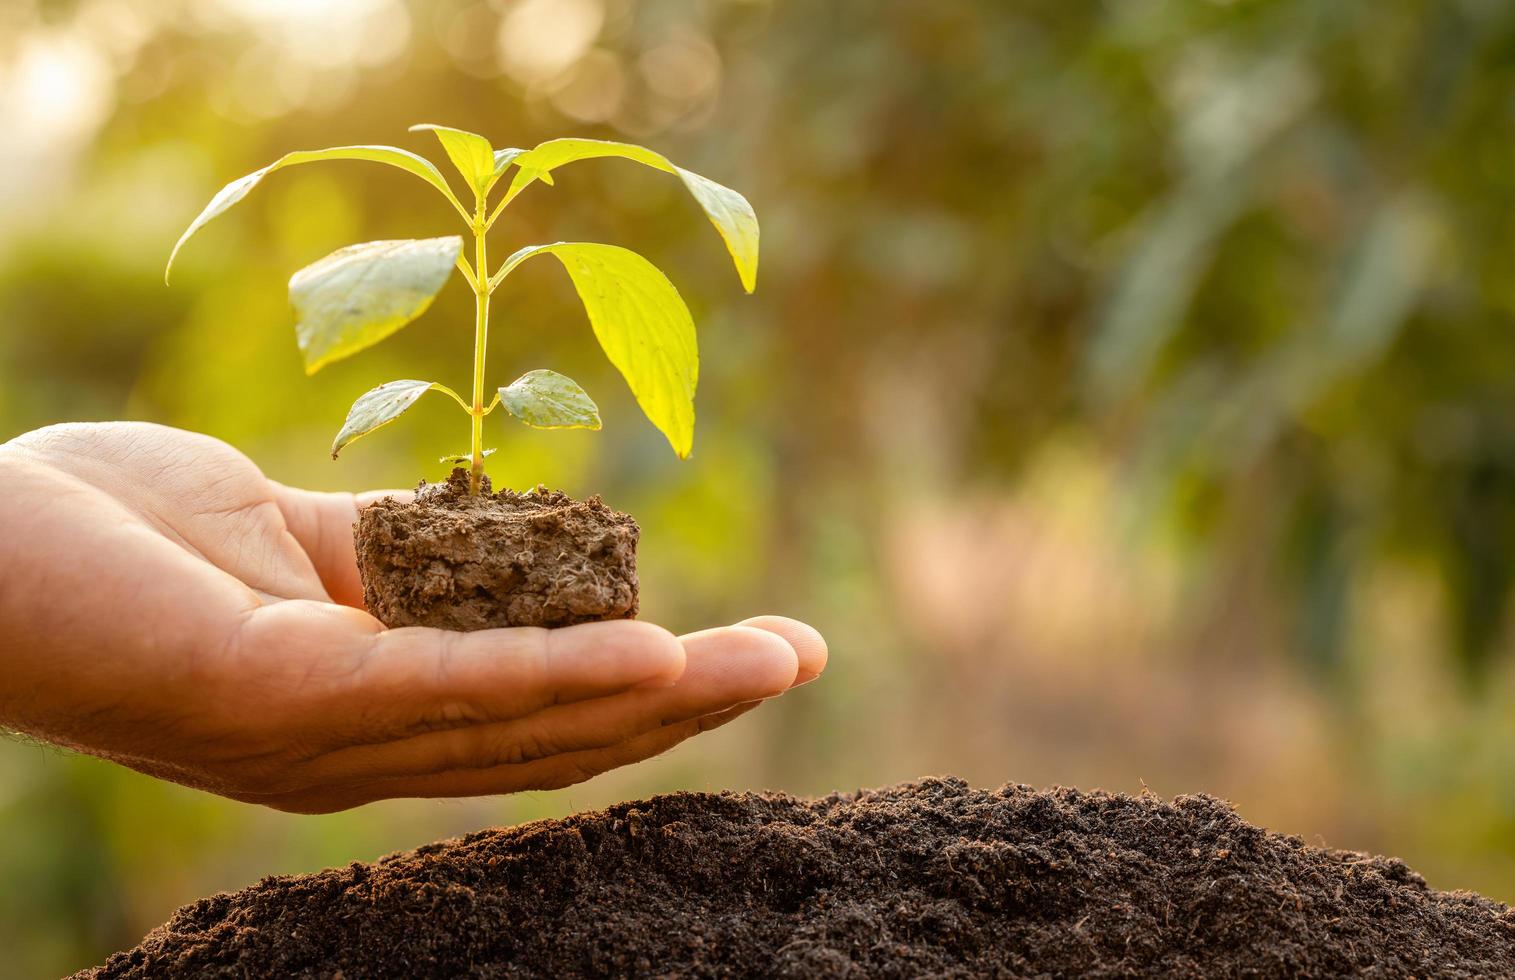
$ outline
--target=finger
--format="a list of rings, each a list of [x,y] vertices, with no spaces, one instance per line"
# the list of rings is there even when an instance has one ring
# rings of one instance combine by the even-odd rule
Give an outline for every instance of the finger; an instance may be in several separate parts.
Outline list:
[[[377,500],[391,497],[407,501],[414,495],[407,491],[372,491],[360,494],[315,492],[289,487],[270,481],[274,495],[289,531],[309,557],[328,593],[337,602],[357,608],[364,608],[362,585],[357,568],[353,529],[361,510]]]
[[[271,481],[275,499],[283,515],[286,527],[309,558],[328,593],[337,602],[362,609],[362,589],[357,570],[351,530],[359,512],[353,495],[348,493],[320,493],[287,487]]]
[[[376,638],[362,681],[364,698],[375,705],[398,705],[400,729],[388,738],[438,729],[507,720],[534,713],[550,706],[617,693],[632,687],[670,687],[683,675],[686,663],[685,647],[669,631],[648,622],[617,619],[557,629],[525,628],[496,629],[462,633],[422,628],[390,630]]]
[[[355,494],[354,499],[360,512],[379,500],[393,499],[401,503],[409,503],[414,500],[415,492],[410,490],[374,490]]]
[[[584,781],[602,773],[654,757],[699,734],[718,728],[758,706],[762,701],[749,701],[713,714],[666,725],[631,740],[605,748],[565,754],[531,762],[479,770],[463,770],[426,776],[376,781],[367,784],[273,796],[237,795],[237,799],[298,813],[329,813],[384,799],[460,797],[558,789]]]
[[[807,683],[817,678],[824,670],[828,661],[828,646],[819,631],[805,623],[786,617],[771,615],[764,615],[743,620],[739,625],[765,630],[776,634],[784,639],[796,653],[798,660],[798,669],[794,687]]]
[[[416,627],[387,630],[365,613],[324,602],[281,602],[257,609],[238,633],[237,655],[226,664],[235,704],[256,706],[255,725],[299,734],[315,756],[349,745],[387,742],[429,731],[517,718],[554,705],[618,693],[640,685],[667,688],[685,672],[685,648],[670,632],[649,623],[625,620],[587,624],[555,630],[533,628],[499,629],[462,633]]]
[[[434,774],[453,770],[482,769],[521,764],[554,756],[613,746],[682,721],[707,716],[782,693],[792,684],[797,669],[797,656],[785,640],[772,632],[741,626],[694,633],[683,641],[687,665],[678,683],[665,689],[642,689],[557,705],[511,720],[419,734],[384,744],[341,748],[311,762],[302,777],[316,783],[332,784]]]

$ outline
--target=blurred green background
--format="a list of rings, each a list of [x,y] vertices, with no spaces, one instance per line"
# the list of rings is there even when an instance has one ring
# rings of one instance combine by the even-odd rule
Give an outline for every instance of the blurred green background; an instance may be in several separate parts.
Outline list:
[[[1504,0],[1083,0],[474,0],[4,0],[0,14],[0,439],[58,420],[149,418],[230,440],[279,480],[320,488],[403,486],[443,474],[436,457],[466,448],[466,422],[441,398],[331,462],[328,443],[355,395],[394,376],[468,383],[472,298],[460,283],[394,340],[308,379],[301,372],[284,291],[292,271],[350,241],[454,233],[453,215],[417,180],[359,163],[281,172],[188,247],[170,290],[160,278],[172,240],[219,186],[295,148],[390,142],[442,158],[420,121],[474,128],[504,147],[569,134],[642,141],[750,197],[764,225],[760,290],[744,297],[717,237],[675,180],[622,162],[579,163],[523,196],[492,235],[497,251],[566,238],[631,245],[665,268],[697,315],[703,360],[695,457],[678,463],[596,348],[565,276],[551,264],[525,267],[496,298],[491,378],[549,365],[582,381],[605,410],[605,432],[537,432],[491,420],[496,480],[603,494],[643,523],[644,615],[681,632],[772,610],[810,619],[832,642],[826,680],[652,762],[561,792],[456,802],[396,801],[319,819],[258,811],[14,738],[0,746],[0,973],[47,976],[100,961],[194,898],[272,873],[314,870],[461,833],[676,788],[828,791],[953,771],[986,786],[1008,781],[1227,796],[1249,820],[1320,843],[1398,854],[1440,886],[1515,900],[1515,661],[1507,613],[1515,548],[1515,7]]]

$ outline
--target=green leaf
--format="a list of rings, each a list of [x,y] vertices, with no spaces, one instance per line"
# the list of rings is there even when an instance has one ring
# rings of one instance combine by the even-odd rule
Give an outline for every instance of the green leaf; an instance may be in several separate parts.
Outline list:
[[[491,183],[499,179],[515,159],[526,152],[523,148],[511,148],[497,150],[494,154],[494,169]]]
[[[551,370],[539,369],[527,373],[499,391],[501,403],[511,414],[532,427],[546,429],[570,428],[601,429],[602,422],[596,405],[587,393],[572,379]]]
[[[472,456],[469,454],[455,454],[442,457],[437,462],[444,464],[463,464],[472,462]],[[494,448],[487,448],[482,450],[481,456],[486,458],[498,451]]]
[[[326,365],[358,352],[388,337],[425,311],[452,271],[463,247],[459,235],[429,239],[368,242],[344,247],[294,274],[289,283],[289,296],[297,314],[296,333],[308,375]]]
[[[449,127],[427,124],[419,124],[410,127],[410,132],[431,131],[436,134],[450,160],[458,171],[476,193],[482,193],[493,181],[496,169],[495,153],[488,140],[477,134]]]
[[[333,459],[337,458],[341,450],[354,441],[391,422],[408,409],[427,391],[441,386],[431,382],[412,380],[399,380],[385,383],[361,395],[352,406],[332,446],[331,454]]]
[[[172,250],[165,272],[166,284],[177,255],[189,238],[206,224],[241,200],[268,174],[283,168],[313,162],[333,160],[360,160],[387,164],[414,174],[433,186],[468,220],[471,216],[463,210],[439,170],[424,158],[403,149],[385,146],[347,146],[311,151],[297,151],[287,154],[272,164],[236,180],[222,188],[183,233]]]
[[[567,163],[590,158],[617,157],[629,159],[678,176],[703,209],[724,240],[746,291],[750,293],[755,290],[759,255],[759,225],[751,204],[738,192],[675,165],[664,156],[644,147],[620,142],[568,138],[547,141],[513,159],[519,169],[509,190],[511,198],[537,178],[551,184],[550,171]]]
[[[507,259],[493,279],[494,286],[527,259],[540,254],[554,254],[568,272],[583,303],[594,332],[604,352],[626,380],[640,406],[682,459],[692,450],[694,419],[693,399],[698,379],[698,355],[693,319],[678,292],[661,271],[637,253],[616,246],[592,243],[558,243],[523,248]]]

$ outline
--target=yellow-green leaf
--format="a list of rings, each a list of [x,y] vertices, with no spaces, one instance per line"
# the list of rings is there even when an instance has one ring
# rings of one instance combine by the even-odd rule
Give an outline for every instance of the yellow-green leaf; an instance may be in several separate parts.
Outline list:
[[[692,449],[694,418],[693,400],[698,378],[698,354],[693,320],[679,293],[662,272],[637,253],[616,246],[592,243],[558,243],[526,247],[508,258],[491,282],[495,286],[526,259],[539,254],[554,254],[568,272],[585,307],[595,336],[611,362],[622,374],[647,417],[663,433],[679,457],[687,457]]]
[[[494,152],[494,169],[491,181],[491,185],[500,178],[513,161],[526,152],[524,149],[511,147],[498,150]]]
[[[398,380],[379,385],[359,397],[350,409],[345,421],[334,442],[331,453],[333,459],[337,458],[341,450],[354,441],[392,421],[408,409],[427,391],[441,386],[431,382],[412,380]]]
[[[602,424],[597,406],[581,386],[568,377],[550,370],[538,369],[529,372],[499,390],[501,403],[507,411],[528,425],[541,429],[574,428],[600,429]]]
[[[352,355],[388,337],[425,311],[450,275],[461,252],[462,240],[458,235],[429,239],[368,242],[344,247],[294,274],[289,283],[289,295],[297,315],[296,332],[307,373],[314,373],[327,364]]]
[[[572,138],[547,141],[514,158],[518,170],[507,195],[512,197],[538,178],[551,184],[550,171],[567,163],[590,158],[617,157],[628,159],[678,176],[705,212],[724,240],[746,292],[755,290],[759,255],[759,225],[751,204],[740,193],[676,165],[662,155],[644,147],[619,142]]]
[[[444,464],[466,464],[472,462],[472,455],[466,454],[453,454],[439,458],[438,462]],[[498,451],[494,448],[486,448],[481,451],[481,457],[486,458]]]
[[[431,124],[420,124],[410,127],[410,132],[431,131],[435,133],[452,163],[463,178],[476,193],[481,193],[492,183],[496,167],[494,151],[487,139],[477,134],[453,128]]]
[[[433,186],[461,213],[468,218],[440,172],[430,161],[406,150],[385,146],[347,146],[311,151],[294,151],[265,167],[228,184],[218,192],[180,237],[172,251],[165,270],[165,282],[167,282],[175,259],[187,240],[206,224],[241,200],[268,174],[286,167],[319,161],[358,160],[382,163],[410,172]]]

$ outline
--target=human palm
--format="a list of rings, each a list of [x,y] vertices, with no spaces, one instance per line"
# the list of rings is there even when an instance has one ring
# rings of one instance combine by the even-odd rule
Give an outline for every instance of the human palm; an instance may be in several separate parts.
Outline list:
[[[457,633],[425,628],[388,629],[364,611],[350,531],[360,508],[377,495],[319,494],[278,485],[232,447],[209,437],[139,422],[49,426],[0,447],[0,723],[167,779],[282,810],[323,813],[389,797],[472,795],[560,787],[651,756],[820,674],[827,652],[817,632],[791,619],[763,617],[678,638],[651,623],[619,621],[548,630],[529,628]]]

